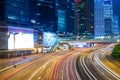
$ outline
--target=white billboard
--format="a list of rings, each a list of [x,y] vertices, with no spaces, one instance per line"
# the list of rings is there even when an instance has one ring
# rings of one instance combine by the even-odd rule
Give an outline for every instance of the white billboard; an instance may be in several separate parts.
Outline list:
[[[34,46],[34,38],[33,29],[22,28],[16,27],[12,27],[10,26],[8,30],[9,35],[8,33],[9,36],[8,41],[8,49],[14,49],[27,48],[33,48]],[[21,32],[22,32],[22,34],[18,34]]]

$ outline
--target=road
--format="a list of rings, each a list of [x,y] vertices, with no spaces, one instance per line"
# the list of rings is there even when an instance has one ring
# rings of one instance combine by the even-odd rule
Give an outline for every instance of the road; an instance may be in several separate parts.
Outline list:
[[[11,63],[13,63],[13,60],[7,61],[9,60],[0,63],[1,65],[3,64],[9,66],[6,64],[11,64],[12,66],[12,68],[0,72],[0,80],[120,80],[120,68],[118,64],[120,63],[120,62],[112,60],[111,56],[110,58],[110,53],[114,45],[113,44],[109,45],[105,45],[101,47],[87,48],[86,49],[82,48],[75,48],[71,50],[61,51],[56,52],[43,55],[38,55],[30,57],[29,57],[27,62],[21,64],[16,66],[16,68],[15,69]],[[19,60],[18,63],[20,62]],[[116,63],[113,63],[114,62]]]
[[[65,80],[69,78],[69,79],[71,78],[75,79],[73,78],[76,78],[74,69],[72,65],[73,64],[73,60],[74,56],[75,56],[80,53],[78,52],[80,51],[72,50],[74,51],[69,50],[71,51],[63,51],[55,53],[43,55],[42,57],[36,59],[31,61],[32,62],[29,62],[19,65],[15,68],[12,68],[3,72],[0,73],[0,80],[22,80],[20,79],[25,80],[49,80],[47,79],[52,80],[61,80],[63,78]],[[68,75],[64,76],[65,74],[69,72],[69,69],[71,70],[70,72],[72,72],[72,78],[70,73]]]
[[[79,74],[83,80],[120,80],[120,68],[117,67],[113,64],[106,58],[108,57],[105,57],[107,52],[111,50],[111,46],[113,45],[109,45],[102,48],[98,48],[100,49],[90,52],[83,53],[78,57],[77,62],[77,64],[79,72]],[[112,66],[114,65],[114,67],[111,68],[107,66],[111,66],[111,63],[112,65]],[[116,73],[115,70],[118,69],[118,70]]]

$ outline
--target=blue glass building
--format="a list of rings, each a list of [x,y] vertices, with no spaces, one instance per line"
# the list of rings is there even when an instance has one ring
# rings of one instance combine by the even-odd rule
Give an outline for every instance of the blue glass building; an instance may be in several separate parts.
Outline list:
[[[113,11],[112,4],[112,0],[104,0],[104,14],[105,28],[105,33],[106,37],[108,34],[109,36],[112,35],[112,31],[113,23]]]
[[[112,1],[113,3],[113,14],[117,16],[118,16],[118,26],[120,29],[120,9],[119,4],[120,6],[120,0],[114,0]],[[119,32],[120,32],[120,31],[119,30]]]
[[[94,0],[94,35],[97,36],[104,36],[105,34],[105,27],[104,24],[105,26],[104,19],[104,7],[103,3],[104,5],[104,0]]]
[[[113,22],[112,33],[115,35],[119,35],[120,31],[119,33],[120,30],[119,25],[119,17],[116,15],[114,15],[113,18]]]
[[[66,32],[67,33],[73,33],[74,31],[74,27],[75,23],[74,25],[75,15],[75,7],[74,0],[56,0],[56,14],[57,18],[58,32],[62,33]]]
[[[38,9],[37,13],[36,13],[38,20],[39,18],[39,23],[36,24],[40,25],[37,27],[40,29],[44,29],[42,30],[47,31],[56,32],[57,30],[57,20],[55,12],[55,0],[37,0],[36,5]]]
[[[94,8],[94,22],[95,20],[94,24],[95,28],[94,29],[95,35],[96,37],[105,36],[112,36],[113,31],[112,33],[113,23],[113,11],[112,4],[112,0],[94,0],[94,5],[95,3]]]

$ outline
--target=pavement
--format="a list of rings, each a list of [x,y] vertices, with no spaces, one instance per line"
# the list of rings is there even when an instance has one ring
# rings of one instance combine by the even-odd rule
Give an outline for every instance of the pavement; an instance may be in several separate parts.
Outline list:
[[[6,70],[17,66],[18,65],[29,62],[35,59],[37,59],[41,57],[42,57],[43,54],[34,54],[36,55],[31,55],[18,57],[14,58],[8,58],[0,59],[0,72],[2,72]]]

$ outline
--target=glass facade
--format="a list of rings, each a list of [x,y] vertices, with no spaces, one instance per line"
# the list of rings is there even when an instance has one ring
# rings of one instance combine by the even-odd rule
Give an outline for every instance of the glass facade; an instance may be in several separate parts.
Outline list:
[[[94,22],[95,20],[94,24],[95,28],[94,27],[95,36],[105,36],[106,35],[107,36],[112,34],[113,20],[113,13],[112,4],[112,0],[95,0],[94,3],[95,4],[94,7]]]
[[[68,32],[73,33],[74,31],[74,26],[75,12],[75,7],[74,0],[56,0],[56,6],[55,10],[56,8],[56,13],[58,25],[58,32],[65,32],[68,33],[66,32],[70,33]],[[63,22],[61,21],[59,20],[62,19],[63,21],[63,17],[65,22]],[[61,26],[61,22],[62,22],[62,24]],[[64,23],[64,26],[62,26],[63,25]],[[66,14],[63,14],[64,13]]]
[[[39,23],[37,24],[39,24],[39,28],[44,29],[44,31],[48,31],[55,32],[57,29],[56,23],[57,25],[56,21],[57,23],[56,19],[55,10],[55,0],[37,0],[36,6],[37,4],[38,12],[36,14],[39,19]]]
[[[118,15],[119,21],[119,29],[120,27],[120,9],[119,4],[120,6],[120,0],[112,0],[113,6],[113,13],[116,15]]]
[[[9,22],[7,23],[13,25],[17,25],[28,26],[30,22],[29,13],[29,0],[5,0],[5,21]]]
[[[74,33],[75,19],[75,5],[74,0],[67,0],[67,4],[66,11],[67,15],[66,13],[66,32]]]
[[[65,17],[66,13],[65,10],[58,10],[58,31],[61,32],[66,32],[66,15]]]
[[[118,35],[120,33],[119,30],[120,32],[119,27],[119,17],[116,15],[114,15],[113,18],[113,22],[112,33],[116,35]]]
[[[75,18],[75,29],[76,35],[82,36],[86,36],[84,35],[88,36],[92,36],[94,33],[94,17],[93,19],[94,15],[94,1],[92,0],[91,1],[87,0],[76,0],[76,4],[74,5],[76,5]]]
[[[94,35],[97,36],[104,36],[105,34],[105,27],[104,24],[105,26],[104,19],[104,1],[102,0],[94,0]]]
[[[104,0],[104,14],[105,28],[105,35],[111,35],[112,34],[113,20],[113,11],[112,4],[112,0]]]

